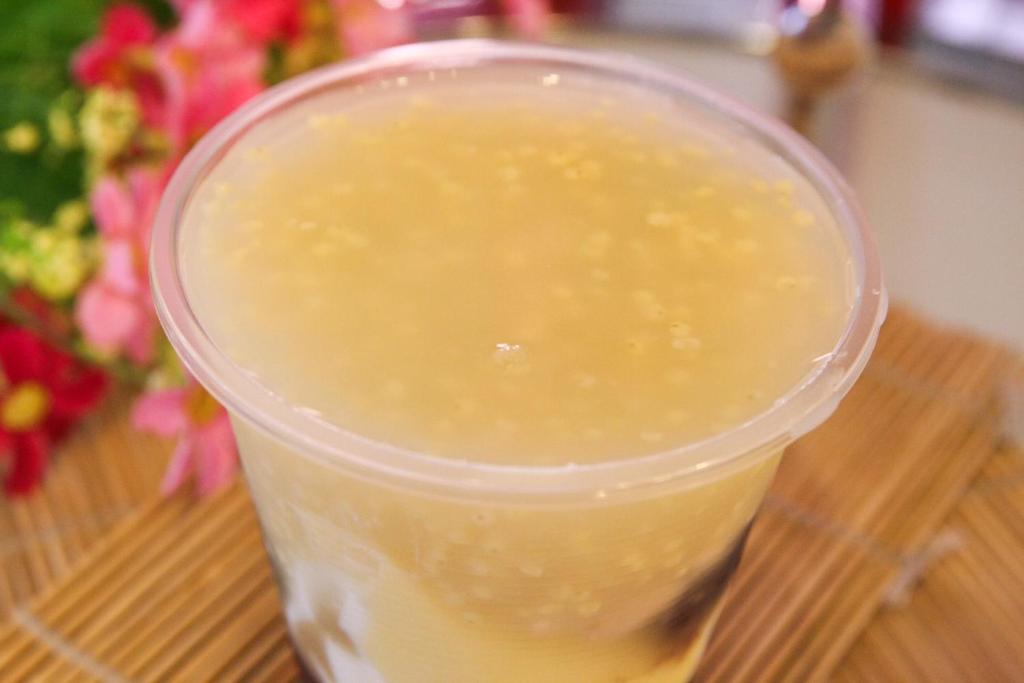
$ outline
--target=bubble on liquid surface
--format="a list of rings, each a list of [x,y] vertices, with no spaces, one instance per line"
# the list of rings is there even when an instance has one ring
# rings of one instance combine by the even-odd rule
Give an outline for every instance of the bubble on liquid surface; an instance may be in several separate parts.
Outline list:
[[[493,359],[497,365],[504,373],[512,375],[518,375],[527,373],[530,369],[530,362],[526,349],[520,344],[504,342],[496,343],[492,356]]]

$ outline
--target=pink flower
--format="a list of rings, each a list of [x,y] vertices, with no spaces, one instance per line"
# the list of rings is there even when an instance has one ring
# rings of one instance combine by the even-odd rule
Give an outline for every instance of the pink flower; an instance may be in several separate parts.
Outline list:
[[[266,64],[266,52],[264,46],[247,41],[241,29],[233,23],[222,6],[212,0],[191,0],[181,5],[183,12],[179,26],[160,40],[156,49],[156,67],[166,94],[167,132],[177,151],[181,153],[222,118],[264,88],[263,75]]]
[[[217,10],[225,17],[242,29],[247,38],[257,42],[266,43],[277,40],[291,41],[299,36],[302,26],[302,0],[219,0]],[[171,2],[181,15],[185,15],[198,0],[175,0]]]
[[[114,5],[105,15],[100,36],[79,48],[72,61],[72,69],[77,79],[85,86],[102,85],[132,90],[139,102],[144,121],[148,126],[164,129],[179,154],[228,113],[263,88],[263,75],[266,63],[266,43],[271,40],[297,38],[301,27],[301,2],[297,0],[178,0],[174,3],[180,14],[179,26],[168,33],[158,36],[156,27],[143,10],[132,4]]]
[[[124,183],[110,176],[101,177],[94,186],[90,198],[91,208],[100,233],[106,239],[133,239],[143,253],[148,254],[151,226],[165,182],[172,169],[136,167],[127,174],[127,189]]]
[[[84,287],[76,302],[75,318],[86,340],[100,350],[110,353],[124,353],[135,362],[146,363],[153,357],[156,322],[151,300],[148,276],[148,246],[151,223],[163,187],[164,173],[136,168],[128,174],[127,186],[121,181],[109,176],[101,178],[95,185],[90,196],[93,214],[102,238],[103,266],[95,278]]]
[[[551,15],[550,4],[548,0],[502,0],[502,6],[514,28],[519,32],[531,38],[536,38],[543,34],[548,27]]]
[[[142,395],[135,404],[132,415],[133,424],[138,429],[169,437],[176,435],[179,439],[161,484],[161,492],[166,495],[175,491],[191,477],[195,476],[197,491],[201,497],[216,492],[231,482],[237,469],[237,449],[226,410],[199,384],[191,379],[184,388],[156,391]]]
[[[409,13],[401,2],[390,8],[378,0],[332,0],[340,40],[350,55],[359,55],[378,49],[408,42],[414,38],[412,19]]]
[[[72,59],[72,71],[76,79],[84,86],[106,85],[114,88],[131,90],[136,96],[145,122],[150,125],[159,126],[163,120],[163,88],[152,66],[152,47],[157,37],[157,28],[145,11],[134,4],[117,4],[108,9],[103,19],[100,35],[77,50]]]

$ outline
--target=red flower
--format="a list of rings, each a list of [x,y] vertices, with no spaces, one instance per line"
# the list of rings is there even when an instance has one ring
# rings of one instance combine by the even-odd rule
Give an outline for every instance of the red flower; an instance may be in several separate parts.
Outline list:
[[[69,335],[72,331],[74,322],[68,312],[44,299],[27,286],[20,286],[8,291],[9,300],[27,314],[34,322],[42,327],[47,333],[62,337]]]
[[[72,71],[78,81],[85,86],[105,85],[131,90],[137,97],[144,121],[150,125],[159,125],[163,122],[165,98],[162,85],[153,65],[152,47],[157,38],[157,27],[143,9],[133,4],[118,4],[110,8],[104,15],[100,35],[78,49],[72,58]]]
[[[0,321],[0,461],[6,471],[4,486],[9,494],[26,494],[41,481],[48,462],[50,449],[63,438],[78,419],[99,403],[107,389],[107,378],[99,369],[83,367],[67,354],[48,345],[31,332]]]

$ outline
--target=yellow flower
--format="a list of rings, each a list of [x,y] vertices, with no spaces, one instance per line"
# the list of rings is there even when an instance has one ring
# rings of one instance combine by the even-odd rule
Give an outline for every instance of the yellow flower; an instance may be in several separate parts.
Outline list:
[[[31,223],[19,219],[15,219],[5,223],[0,223],[0,273],[13,283],[20,284],[28,278],[31,267],[31,237],[34,227]]]
[[[47,120],[50,136],[56,146],[62,149],[70,149],[78,145],[78,135],[75,129],[74,122],[72,117],[68,110],[60,106],[56,106],[49,111]]]
[[[22,432],[29,431],[37,427],[47,413],[51,401],[49,392],[44,386],[34,381],[26,381],[17,385],[7,396],[0,405],[0,427],[9,432]]]
[[[90,156],[92,170],[97,171],[105,167],[110,160],[115,158],[126,150],[140,124],[140,111],[135,97],[129,92],[100,87],[90,92],[80,113],[79,123],[83,145]]]
[[[51,300],[63,300],[74,294],[93,268],[95,259],[91,240],[86,240],[76,235],[50,229],[37,231],[32,237],[30,268],[28,274],[28,280],[33,289],[42,296]]]
[[[88,204],[84,201],[80,199],[67,201],[58,206],[54,213],[53,221],[55,228],[61,231],[69,233],[77,233],[88,223],[89,215],[89,209]]]
[[[31,153],[37,149],[40,143],[40,134],[38,128],[30,122],[21,122],[6,130],[3,134],[3,142],[10,151],[20,154],[27,154]]]

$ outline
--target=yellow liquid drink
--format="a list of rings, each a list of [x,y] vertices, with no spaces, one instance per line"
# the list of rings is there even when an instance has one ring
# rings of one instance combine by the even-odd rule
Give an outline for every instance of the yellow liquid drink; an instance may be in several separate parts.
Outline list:
[[[773,475],[782,448],[802,427],[791,425],[737,450],[722,439],[757,426],[828,367],[863,293],[850,242],[818,187],[755,136],[658,90],[577,67],[527,62],[398,69],[338,86],[314,88],[265,114],[209,162],[177,220],[180,288],[208,343],[287,414],[276,420],[231,405],[244,466],[280,582],[292,637],[313,676],[348,683],[673,682],[692,676],[755,511]],[[848,384],[859,368],[852,362],[835,384]],[[720,457],[701,461],[699,451],[718,445]],[[335,440],[333,453],[323,453],[316,440]]]

